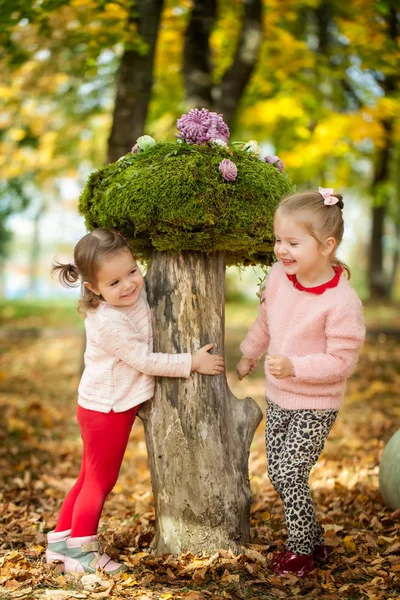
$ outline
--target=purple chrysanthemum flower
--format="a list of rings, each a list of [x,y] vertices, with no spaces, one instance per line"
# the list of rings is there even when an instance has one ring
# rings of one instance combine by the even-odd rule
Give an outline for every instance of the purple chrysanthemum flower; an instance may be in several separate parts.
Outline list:
[[[237,176],[237,168],[235,164],[231,160],[227,159],[223,159],[219,165],[219,169],[222,175],[225,180],[231,182],[236,180]]]
[[[281,172],[282,172],[284,168],[284,164],[281,159],[277,156],[273,155],[267,155],[269,156],[265,156],[264,161],[276,167]]]
[[[183,114],[176,124],[180,133],[175,136],[179,139],[183,139],[189,144],[204,144],[215,139],[220,139],[227,143],[229,138],[229,129],[223,120],[222,115],[212,112],[204,108],[200,110],[196,109],[191,109],[188,113]]]

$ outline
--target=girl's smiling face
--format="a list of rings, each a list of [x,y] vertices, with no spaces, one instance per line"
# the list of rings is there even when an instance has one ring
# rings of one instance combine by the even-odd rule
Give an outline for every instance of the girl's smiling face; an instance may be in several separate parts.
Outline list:
[[[335,242],[334,238],[328,238],[325,243],[321,243],[313,236],[291,215],[281,214],[278,210],[275,216],[274,223],[275,242],[274,251],[278,259],[283,265],[286,273],[297,277],[302,284],[311,286],[319,282],[321,278],[328,274],[331,269],[330,255],[335,246]]]
[[[133,306],[139,299],[140,292],[144,286],[144,280],[134,258],[128,249],[122,249],[104,260],[97,273],[97,280],[95,286],[88,282],[84,282],[85,286],[97,295],[101,295],[105,301],[114,306]]]

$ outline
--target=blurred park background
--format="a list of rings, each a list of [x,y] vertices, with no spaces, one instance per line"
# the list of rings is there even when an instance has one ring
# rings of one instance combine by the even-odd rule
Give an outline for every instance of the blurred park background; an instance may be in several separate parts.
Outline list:
[[[333,187],[344,194],[346,233],[341,255],[352,267],[353,283],[364,300],[399,301],[400,186],[399,9],[395,0],[219,0],[146,0],[43,0],[35,2],[1,0],[0,151],[0,254],[1,296],[6,299],[44,299],[68,293],[48,277],[53,257],[69,260],[75,243],[86,232],[83,220],[77,213],[77,200],[90,172],[130,151],[138,136],[146,132],[159,141],[174,140],[177,118],[191,107],[205,107],[222,113],[231,130],[231,141],[256,139],[264,153],[279,155],[297,188]],[[259,273],[239,274],[234,270],[229,272],[230,289],[252,298]]]

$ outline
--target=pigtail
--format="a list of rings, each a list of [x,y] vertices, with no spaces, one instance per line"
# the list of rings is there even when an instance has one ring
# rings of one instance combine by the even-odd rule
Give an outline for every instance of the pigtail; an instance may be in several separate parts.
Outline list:
[[[80,285],[79,276],[79,272],[76,266],[70,263],[66,264],[55,262],[52,268],[52,273],[55,273],[59,280],[61,284],[65,287],[77,287]]]
[[[98,228],[87,234],[76,244],[74,251],[74,262],[67,264],[55,262],[52,267],[52,273],[55,273],[62,285],[69,288],[81,286],[81,296],[78,302],[78,311],[84,315],[89,310],[96,310],[103,298],[91,291],[84,283],[90,283],[95,286],[98,269],[105,258],[114,254],[122,249],[129,249],[128,241],[123,235],[116,231]]]
[[[338,201],[336,205],[342,210],[343,210],[344,206],[343,197],[342,195],[338,194],[335,193],[335,197],[339,200]]]

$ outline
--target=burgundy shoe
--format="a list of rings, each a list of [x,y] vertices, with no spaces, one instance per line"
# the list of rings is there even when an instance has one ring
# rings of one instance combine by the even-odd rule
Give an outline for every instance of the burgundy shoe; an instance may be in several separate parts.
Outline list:
[[[297,554],[293,553],[290,551],[286,551],[285,555],[281,559],[278,564],[274,565],[273,570],[276,575],[294,574],[299,577],[306,577],[314,568],[313,555]]]
[[[313,557],[314,561],[318,562],[319,564],[324,565],[328,562],[329,558],[330,550],[326,545],[322,544],[315,547],[313,553]]]
[[[273,568],[274,568],[279,565],[284,556],[288,553],[287,549],[285,549],[285,550],[279,553],[273,558],[272,563]]]

